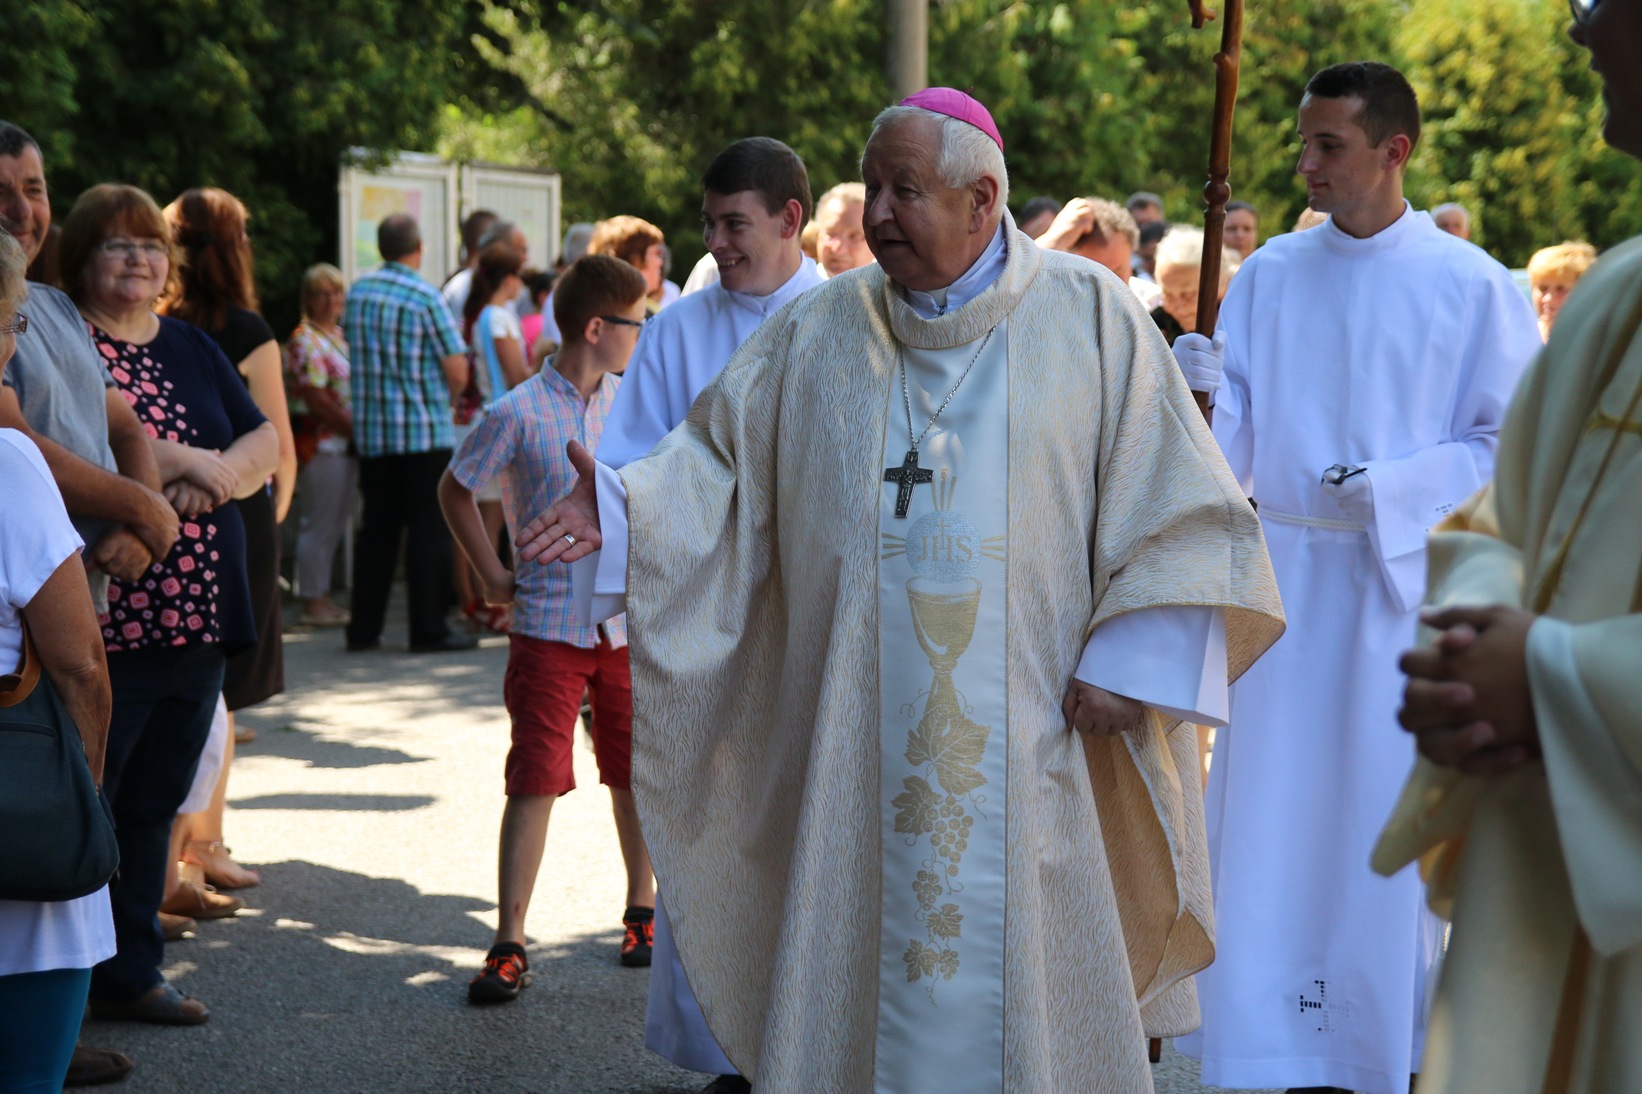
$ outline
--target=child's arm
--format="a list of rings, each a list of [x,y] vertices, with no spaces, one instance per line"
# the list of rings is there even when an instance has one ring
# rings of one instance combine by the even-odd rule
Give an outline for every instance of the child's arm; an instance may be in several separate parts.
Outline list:
[[[514,598],[515,581],[513,573],[503,566],[485,530],[473,493],[458,481],[447,467],[441,478],[438,488],[438,498],[441,509],[454,538],[483,581],[487,603],[500,606],[511,603]]]

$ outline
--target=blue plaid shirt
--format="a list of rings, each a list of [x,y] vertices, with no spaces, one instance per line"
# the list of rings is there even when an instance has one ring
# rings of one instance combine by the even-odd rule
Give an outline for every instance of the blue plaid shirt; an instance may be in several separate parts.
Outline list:
[[[564,450],[571,439],[595,452],[621,379],[607,374],[585,404],[576,388],[547,362],[539,372],[490,405],[485,414],[454,455],[451,467],[453,478],[475,493],[500,476],[507,527],[518,530],[571,490],[578,477]],[[588,649],[598,645],[598,629],[580,622],[575,611],[569,566],[559,563],[542,566],[528,561],[515,566],[516,587],[511,632]],[[624,617],[619,616],[602,624],[613,649],[627,645]]]
[[[465,352],[465,344],[441,294],[409,267],[392,261],[358,280],[348,293],[344,317],[345,336],[351,348],[351,391],[355,445],[361,457],[416,453],[455,447],[450,393],[441,364],[443,358]]]

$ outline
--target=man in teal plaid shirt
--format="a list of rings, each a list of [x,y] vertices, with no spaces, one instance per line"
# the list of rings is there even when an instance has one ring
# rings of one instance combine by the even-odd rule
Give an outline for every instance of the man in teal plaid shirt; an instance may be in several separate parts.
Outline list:
[[[464,343],[440,293],[417,274],[424,255],[419,227],[412,216],[394,213],[378,225],[378,246],[385,265],[357,281],[348,294],[343,324],[350,347],[354,442],[360,461],[359,484],[365,507],[354,556],[352,619],[345,634],[349,651],[375,649],[379,644],[401,540],[407,531],[406,562],[410,649],[416,653],[472,648],[475,638],[451,632],[445,620],[452,566],[452,542],[438,505],[437,486],[454,448],[452,404],[466,384],[468,367]]]

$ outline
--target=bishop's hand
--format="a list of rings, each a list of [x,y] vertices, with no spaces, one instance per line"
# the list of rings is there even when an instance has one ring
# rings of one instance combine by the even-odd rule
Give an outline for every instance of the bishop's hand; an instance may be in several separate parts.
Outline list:
[[[596,495],[596,463],[591,453],[577,441],[567,444],[566,454],[579,477],[571,492],[525,526],[516,536],[515,543],[521,560],[545,564],[555,561],[574,562],[597,550],[602,544]]]
[[[1074,679],[1063,702],[1063,711],[1067,719],[1068,729],[1075,729],[1089,736],[1113,736],[1140,728],[1144,723],[1144,706],[1138,701]]]

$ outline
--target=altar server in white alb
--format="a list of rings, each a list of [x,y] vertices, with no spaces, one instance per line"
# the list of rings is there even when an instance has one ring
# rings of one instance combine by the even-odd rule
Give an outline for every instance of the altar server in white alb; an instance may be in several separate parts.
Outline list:
[[[1402,198],[1402,174],[1420,133],[1418,101],[1403,75],[1383,64],[1359,61],[1326,68],[1311,78],[1299,109],[1300,171],[1312,207],[1330,218],[1314,230],[1276,237],[1241,266],[1224,303],[1215,343],[1195,334],[1176,341],[1176,352],[1190,376],[1225,367],[1214,410],[1214,431],[1236,476],[1257,503],[1290,623],[1284,639],[1234,688],[1230,726],[1216,741],[1207,803],[1218,934],[1218,961],[1200,980],[1204,1028],[1180,1047],[1202,1059],[1204,1083],[1235,1088],[1341,1088],[1378,1094],[1405,1094],[1422,1052],[1426,984],[1440,940],[1414,870],[1383,879],[1369,870],[1372,844],[1410,766],[1395,718],[1401,687],[1395,657],[1409,643],[1425,582],[1425,532],[1491,478],[1503,412],[1538,343],[1532,311],[1507,271],[1478,248],[1442,232]]]
[[[800,297],[760,327],[652,455],[613,473],[573,447],[583,477],[573,493],[521,531],[522,559],[580,558],[598,545],[599,613],[627,605],[634,653],[635,787],[672,928],[708,1025],[731,1061],[764,1094],[1151,1090],[1144,1034],[1184,1032],[1198,1020],[1190,977],[1214,955],[1193,721],[1222,723],[1228,683],[1281,633],[1281,610],[1256,519],[1225,465],[1161,336],[1120,280],[1090,262],[1041,250],[1009,220],[1002,140],[987,110],[961,91],[932,88],[881,114],[862,158],[866,233],[878,264],[842,273]]]
[[[801,231],[811,212],[811,194],[804,162],[786,144],[770,138],[756,137],[736,141],[718,153],[703,175],[703,225],[709,257],[715,260],[721,277],[650,318],[631,359],[599,444],[600,461],[616,470],[643,456],[683,420],[702,389],[719,374],[736,350],[771,314],[822,280],[815,262],[801,253]],[[670,933],[665,893],[659,895],[654,928],[654,957],[646,1025],[646,1047],[681,1066],[719,1076],[708,1088],[714,1094],[730,1094],[747,1089],[704,1023]],[[573,578],[583,605],[589,604],[596,562],[580,566]]]

